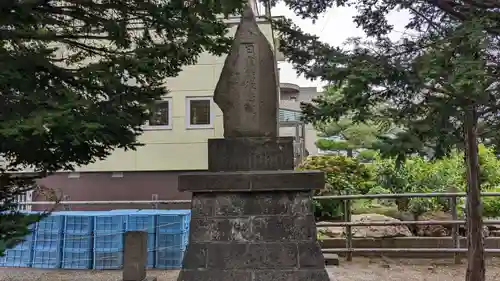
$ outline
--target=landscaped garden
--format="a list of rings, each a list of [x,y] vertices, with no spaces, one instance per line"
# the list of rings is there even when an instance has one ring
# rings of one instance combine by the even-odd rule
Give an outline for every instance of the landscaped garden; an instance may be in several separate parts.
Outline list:
[[[417,156],[410,157],[403,163],[396,166],[394,159],[383,159],[375,155],[367,158],[365,153],[355,157],[350,157],[338,155],[311,156],[301,164],[300,169],[320,170],[325,172],[325,188],[317,191],[315,195],[410,193],[465,192],[466,180],[463,153],[455,152],[439,160],[430,160]],[[352,201],[352,221],[425,220],[451,220],[450,201],[446,198],[400,198],[396,199],[360,199]],[[434,225],[402,226],[353,227],[353,237],[437,236],[449,236],[451,232],[451,225]],[[479,152],[481,171],[481,191],[486,192],[500,192],[500,161],[491,149],[480,145]],[[315,214],[318,222],[343,220],[344,211],[343,202],[339,200],[328,199],[314,200]],[[483,214],[485,219],[500,217],[500,197],[483,197]],[[333,227],[319,227],[319,237],[341,237],[344,229]],[[500,236],[497,226],[491,225],[484,230],[485,235]],[[464,198],[457,198],[458,217],[463,218],[464,214]],[[465,230],[461,227],[463,235]]]

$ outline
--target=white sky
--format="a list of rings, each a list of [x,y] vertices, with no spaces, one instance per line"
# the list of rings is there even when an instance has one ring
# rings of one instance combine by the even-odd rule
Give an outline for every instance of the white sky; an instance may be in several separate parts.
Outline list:
[[[364,33],[361,29],[357,28],[352,18],[356,13],[355,8],[338,8],[330,9],[313,24],[311,20],[303,20],[298,17],[281,3],[276,6],[272,11],[272,16],[285,16],[292,19],[300,28],[306,32],[319,36],[322,41],[335,46],[341,46],[349,37],[365,37]],[[303,87],[322,86],[319,81],[310,81],[302,77],[298,77],[295,71],[289,63],[279,62],[280,74],[280,82],[285,83],[293,83]],[[404,30],[404,26],[408,18],[408,14],[404,12],[389,14],[389,22],[393,24],[395,32],[392,37],[396,40]]]

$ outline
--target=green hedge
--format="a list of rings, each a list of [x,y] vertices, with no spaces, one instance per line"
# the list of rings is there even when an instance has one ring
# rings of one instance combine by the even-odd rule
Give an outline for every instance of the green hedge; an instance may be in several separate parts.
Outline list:
[[[448,157],[439,160],[429,161],[421,157],[409,157],[401,167],[396,168],[394,159],[382,159],[376,155],[373,156],[374,160],[369,162],[359,159],[338,155],[310,156],[298,167],[302,170],[320,170],[325,172],[325,188],[316,192],[317,195],[359,194],[376,193],[420,193],[445,192],[455,189],[459,191],[465,191],[466,184],[465,167],[463,161],[463,153],[455,152]],[[449,211],[448,198],[413,198],[409,199],[389,200],[358,200],[353,203],[354,207],[367,212],[371,209],[396,207],[399,211],[410,212],[416,215],[431,211]],[[479,152],[481,171],[481,186],[483,191],[495,191],[500,192],[500,161],[491,149],[480,145]],[[319,200],[314,202],[316,216],[320,219],[327,219],[343,215],[342,203],[337,200]],[[500,197],[483,197],[484,215],[490,217],[500,217]],[[463,205],[463,199],[459,199],[459,205]]]

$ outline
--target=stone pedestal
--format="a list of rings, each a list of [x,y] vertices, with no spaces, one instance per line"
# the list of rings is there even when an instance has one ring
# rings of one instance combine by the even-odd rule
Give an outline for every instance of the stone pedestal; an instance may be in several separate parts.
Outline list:
[[[269,138],[214,139],[209,142],[209,158],[219,158],[210,160],[210,172],[182,174],[179,178],[179,190],[193,192],[189,243],[178,281],[325,281],[329,280],[320,246],[316,239],[316,230],[312,207],[312,190],[324,188],[324,173],[316,171],[305,172],[293,170],[293,153],[289,139]],[[229,156],[239,158],[229,160]]]
[[[294,170],[294,160],[293,156],[294,150],[294,141],[293,137],[274,138],[272,137],[249,137],[245,138],[210,139],[208,142],[208,167],[210,172],[227,171],[240,171],[263,170]]]

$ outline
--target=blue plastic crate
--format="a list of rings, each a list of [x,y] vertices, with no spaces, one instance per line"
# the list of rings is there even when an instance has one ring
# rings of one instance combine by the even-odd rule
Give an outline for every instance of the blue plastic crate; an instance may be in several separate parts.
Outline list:
[[[60,249],[54,250],[43,250],[35,249],[33,253],[33,256],[32,267],[37,268],[50,268],[48,269],[60,268],[61,264],[61,259],[62,253]]]
[[[129,214],[137,213],[140,210],[138,209],[116,209],[108,211],[109,213],[124,214],[128,215]]]
[[[64,220],[65,216],[62,212],[60,213],[54,213],[38,222],[36,225],[36,231],[38,232],[53,233],[62,233],[64,226]]]
[[[160,233],[156,234],[156,249],[159,250],[164,250],[180,248],[183,249],[185,248],[188,242],[188,232],[183,232],[185,233],[170,234],[170,233],[164,234],[166,233]]]
[[[124,234],[122,233],[113,234],[109,233],[94,233],[94,246],[94,250],[107,251],[107,250],[116,249],[123,249],[124,245]]]
[[[5,251],[5,255],[2,257],[0,257],[0,266],[9,267],[31,267],[32,263],[33,251],[30,247],[30,249],[10,249]]]
[[[39,232],[37,231],[34,236],[35,237],[34,242],[34,247],[35,249],[46,250],[56,250],[61,249],[63,240],[63,234],[61,233]]]
[[[137,214],[132,214],[128,215],[126,223],[126,230],[129,231],[145,231],[149,233],[155,233],[156,221],[156,216],[152,214],[145,214],[135,213]]]
[[[72,214],[68,214],[65,219],[64,226],[64,233],[71,234],[90,234],[93,232],[94,222],[94,214],[91,212],[87,213],[81,212],[75,212]]]
[[[92,267],[92,251],[90,250],[85,251],[81,250],[81,251],[64,250],[62,253],[62,261],[61,268],[68,269],[91,269]]]
[[[93,246],[92,241],[92,236],[89,234],[69,234],[65,233],[63,237],[63,250],[83,250],[88,251],[92,250]]]
[[[147,246],[148,250],[154,250],[156,246],[156,235],[153,233],[149,233],[148,235],[147,242]]]
[[[20,240],[14,247],[11,248],[14,250],[30,250],[33,248],[34,242],[34,234],[33,232],[21,239]]]
[[[94,251],[93,265],[93,269],[101,270],[106,269],[121,269],[123,265],[123,254],[122,250],[108,251],[96,251],[98,250]]]
[[[154,268],[155,264],[155,250],[148,250],[148,255],[146,265],[147,268],[150,269]]]
[[[33,239],[29,239],[19,243],[11,249],[16,250],[31,250],[33,247],[34,243]]]
[[[157,233],[179,233],[187,231],[189,228],[190,216],[183,214],[179,214],[172,213],[168,214],[159,214],[157,217]]]
[[[125,228],[125,224],[126,216],[121,214],[112,215],[111,211],[104,214],[99,214],[95,216],[94,221],[94,233],[120,233],[124,232]]]
[[[184,251],[180,250],[164,251],[157,250],[159,251],[156,251],[155,264],[155,268],[162,269],[178,269],[182,267],[182,263],[184,255]]]

